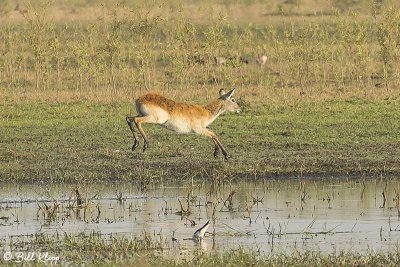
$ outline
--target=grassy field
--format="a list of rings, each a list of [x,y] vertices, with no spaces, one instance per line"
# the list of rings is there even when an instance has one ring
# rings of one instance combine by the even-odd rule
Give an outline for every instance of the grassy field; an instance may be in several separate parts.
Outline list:
[[[130,149],[132,142],[131,134],[124,119],[126,114],[132,113],[133,107],[126,103],[103,104],[89,102],[26,104],[17,103],[2,105],[0,109],[2,123],[1,180],[26,181],[66,181],[71,182],[82,179],[139,181],[184,180],[191,178],[219,178],[297,176],[319,175],[324,176],[353,174],[358,176],[399,174],[400,149],[399,143],[400,121],[395,119],[400,116],[400,111],[397,100],[368,100],[355,98],[347,100],[331,100],[280,106],[266,106],[257,108],[245,107],[243,113],[236,115],[224,115],[217,120],[213,128],[220,136],[228,151],[230,158],[226,163],[222,158],[214,159],[212,141],[205,138],[193,135],[177,135],[158,126],[150,125],[144,127],[150,136],[150,148],[144,153],[139,149],[133,152]]]

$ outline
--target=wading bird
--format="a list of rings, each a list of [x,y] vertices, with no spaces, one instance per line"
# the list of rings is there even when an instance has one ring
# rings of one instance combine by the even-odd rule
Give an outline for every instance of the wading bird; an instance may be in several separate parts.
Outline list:
[[[143,152],[148,146],[148,138],[141,125],[143,123],[151,123],[158,124],[169,130],[179,133],[188,133],[192,132],[212,138],[215,146],[214,153],[214,157],[218,156],[220,149],[227,161],[228,154],[215,133],[207,127],[220,115],[225,112],[240,112],[240,108],[233,97],[235,89],[225,93],[221,88],[219,98],[211,102],[204,106],[194,104],[180,103],[166,98],[156,93],[148,93],[135,100],[135,105],[138,116],[127,116],[126,120],[133,135],[134,142],[131,150],[135,150],[139,144],[133,125],[134,124],[139,131],[144,141]]]
[[[192,240],[197,241],[201,241],[203,239],[206,232],[210,224],[210,221],[207,222],[207,223],[197,230],[195,232],[193,235]]]

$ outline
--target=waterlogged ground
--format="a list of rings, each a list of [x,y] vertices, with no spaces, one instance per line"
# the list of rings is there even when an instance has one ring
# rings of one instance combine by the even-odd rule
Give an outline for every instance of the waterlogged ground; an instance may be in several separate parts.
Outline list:
[[[372,251],[386,252],[397,248],[400,235],[400,223],[398,215],[398,209],[400,182],[396,179],[376,179],[354,180],[333,179],[321,180],[296,179],[294,180],[271,180],[216,184],[210,183],[195,183],[187,185],[168,185],[153,187],[149,185],[115,184],[65,185],[28,185],[2,184],[0,195],[0,240],[6,251],[11,242],[27,240],[42,234],[52,238],[65,235],[78,236],[83,234],[100,236],[105,239],[121,236],[128,237],[147,236],[161,244],[166,254],[177,255],[185,255],[195,250],[212,250],[223,251],[233,248],[243,247],[258,251],[263,255],[279,252],[290,253],[294,251],[319,251],[330,253],[342,250],[366,253]],[[202,243],[198,243],[187,239],[191,238],[194,231],[209,220],[211,224]]]

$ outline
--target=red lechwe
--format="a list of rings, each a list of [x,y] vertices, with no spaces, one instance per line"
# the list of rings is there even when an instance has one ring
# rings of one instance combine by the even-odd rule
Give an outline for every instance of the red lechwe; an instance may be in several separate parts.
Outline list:
[[[220,149],[226,160],[228,155],[225,149],[214,132],[211,131],[208,127],[218,116],[227,111],[232,112],[240,112],[240,108],[233,97],[235,89],[225,93],[221,88],[219,98],[204,106],[197,105],[193,104],[181,103],[168,99],[158,94],[150,93],[144,95],[138,98],[135,103],[138,116],[127,116],[126,119],[134,138],[134,142],[132,146],[132,150],[136,149],[139,144],[133,125],[134,123],[142,136],[144,141],[143,152],[148,146],[148,139],[141,125],[143,123],[153,123],[158,124],[170,130],[180,133],[188,133],[193,132],[210,137],[213,141],[215,145],[214,154],[216,158]]]

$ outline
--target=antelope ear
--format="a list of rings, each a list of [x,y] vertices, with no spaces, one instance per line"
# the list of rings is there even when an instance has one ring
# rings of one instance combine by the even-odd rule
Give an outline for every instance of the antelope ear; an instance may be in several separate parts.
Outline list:
[[[234,93],[236,89],[235,87],[234,89],[233,89],[227,93],[224,94],[220,96],[220,100],[221,99],[225,100],[231,98]]]
[[[225,94],[225,90],[224,89],[220,89],[219,94],[220,97],[224,95]]]

